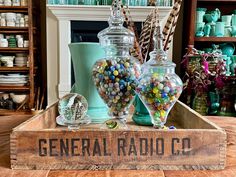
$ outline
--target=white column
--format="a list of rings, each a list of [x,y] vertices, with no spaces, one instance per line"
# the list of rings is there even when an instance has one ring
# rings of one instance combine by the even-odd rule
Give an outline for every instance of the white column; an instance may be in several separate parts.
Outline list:
[[[60,98],[64,95],[70,92],[71,86],[71,57],[69,49],[68,44],[71,43],[71,25],[70,20],[66,19],[67,20],[61,19],[59,19],[59,24],[58,22],[59,28],[59,86],[58,84],[59,96]]]

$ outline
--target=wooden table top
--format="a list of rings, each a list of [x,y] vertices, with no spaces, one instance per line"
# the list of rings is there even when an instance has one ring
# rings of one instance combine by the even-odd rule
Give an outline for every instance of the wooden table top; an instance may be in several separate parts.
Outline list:
[[[10,170],[10,150],[9,146],[10,134],[10,130],[28,118],[25,116],[1,116],[0,119],[0,177],[7,177],[11,176],[24,177],[42,177],[46,176],[51,177],[66,177],[70,176],[77,177],[122,177],[158,177],[207,177],[236,177],[236,118],[224,117],[209,117],[209,119],[217,124],[221,127],[225,129],[227,133],[227,164],[225,170],[215,171],[164,171],[130,170],[113,170],[101,171],[75,170],[71,171],[53,170]]]

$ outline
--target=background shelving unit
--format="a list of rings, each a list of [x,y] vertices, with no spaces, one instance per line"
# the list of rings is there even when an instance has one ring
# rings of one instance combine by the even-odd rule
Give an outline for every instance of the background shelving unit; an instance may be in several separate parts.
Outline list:
[[[5,91],[10,92],[16,92],[20,93],[21,92],[29,94],[28,105],[28,109],[23,111],[21,110],[17,111],[7,110],[0,110],[0,114],[3,115],[10,113],[8,114],[16,114],[24,112],[28,112],[31,110],[30,109],[34,108],[35,98],[35,79],[36,71],[34,55],[35,55],[36,49],[34,45],[34,36],[36,29],[36,27],[34,27],[33,16],[33,0],[28,0],[28,6],[0,6],[0,13],[4,13],[8,12],[19,13],[27,14],[28,16],[28,27],[0,27],[0,34],[23,34],[28,37],[29,43],[29,47],[27,48],[4,48],[0,47],[0,54],[4,54],[11,53],[9,54],[20,53],[27,53],[28,55],[28,59],[29,63],[28,67],[0,67],[0,74],[11,73],[21,73],[28,74],[29,76],[29,83],[26,85],[22,86],[4,85],[0,85],[0,91],[3,92]]]
[[[215,8],[219,8],[221,12],[221,15],[233,13],[231,12],[236,9],[235,8],[236,0],[188,0],[190,1],[185,1],[186,11],[185,20],[184,18],[185,24],[185,30],[187,38],[185,38],[184,48],[189,45],[199,46],[198,45],[198,44],[202,45],[201,41],[202,42],[206,42],[208,43],[217,42],[217,43],[224,42],[235,42],[236,44],[236,37],[195,37],[195,28],[196,8],[199,7],[203,7],[208,9],[206,10],[214,10]]]
[[[195,48],[200,50],[204,48],[207,48],[212,47],[212,44],[233,43],[236,45],[236,37],[195,37],[195,29],[196,9],[199,7],[203,8],[207,8],[207,11],[215,10],[217,7],[220,11],[221,12],[221,16],[224,15],[228,15],[232,14],[235,9],[236,5],[236,0],[187,0],[189,1],[185,1],[184,22],[184,26],[183,33],[186,38],[184,38],[182,56],[186,53],[185,47],[192,46]],[[224,76],[223,81],[226,85],[224,86],[229,87],[233,90],[235,87],[236,76]],[[224,92],[222,91],[225,87],[223,89],[219,90],[220,94],[223,98]],[[185,71],[183,69],[181,75],[185,75],[184,74]],[[230,104],[234,105],[236,100],[235,99],[234,104],[232,100]],[[235,56],[236,52],[234,52]]]

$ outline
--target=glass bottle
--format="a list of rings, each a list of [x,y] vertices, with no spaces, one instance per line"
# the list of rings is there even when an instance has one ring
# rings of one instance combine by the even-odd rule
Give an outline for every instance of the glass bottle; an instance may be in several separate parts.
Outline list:
[[[160,30],[160,26],[157,26],[157,32],[154,38],[155,42],[155,49],[150,54],[150,60],[142,65],[142,75],[140,76],[139,85],[136,90],[140,98],[144,104],[147,108],[151,117],[154,128],[163,128],[165,123],[166,123],[169,112],[179,97],[182,91],[183,84],[179,76],[175,74],[175,64],[169,60],[167,60],[167,55],[163,49],[163,45],[162,42],[163,38]]]
[[[193,105],[192,107],[194,110],[200,114],[205,116],[206,114],[207,116],[208,110],[208,106],[207,93],[205,92],[198,91],[195,96],[193,101]]]
[[[135,88],[137,87],[138,79],[140,73],[140,69],[139,65],[133,57],[129,53],[129,49],[133,46],[134,38],[134,34],[129,30],[123,26],[123,18],[121,17],[120,10],[121,8],[120,1],[114,1],[112,12],[108,22],[110,26],[98,33],[98,37],[101,45],[104,48],[106,57],[96,62],[93,68],[93,78],[99,94],[109,108],[108,114],[112,119],[106,122],[103,126],[105,128],[127,128],[125,123],[127,117],[129,113],[129,108],[134,98],[135,94]]]
[[[232,84],[226,84],[222,90],[221,92],[220,107],[218,114],[220,116],[236,116],[235,103],[234,104],[235,100],[235,91],[236,89],[234,85]]]

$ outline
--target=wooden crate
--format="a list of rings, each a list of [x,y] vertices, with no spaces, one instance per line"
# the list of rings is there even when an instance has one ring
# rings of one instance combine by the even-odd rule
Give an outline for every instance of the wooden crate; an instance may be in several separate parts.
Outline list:
[[[151,127],[139,126],[128,120],[128,130],[109,130],[100,129],[99,125],[93,124],[83,127],[79,130],[74,131],[70,131],[65,127],[57,126],[55,122],[55,118],[58,114],[57,109],[57,104],[55,104],[40,114],[21,124],[12,131],[10,144],[11,148],[11,167],[14,169],[84,169],[89,170],[122,169],[143,169],[154,170],[159,169],[168,170],[191,169],[207,169],[216,170],[225,168],[226,154],[226,134],[224,130],[220,128],[189,108],[181,102],[177,102],[169,115],[168,124],[173,125],[179,128],[175,130],[158,130]]]

